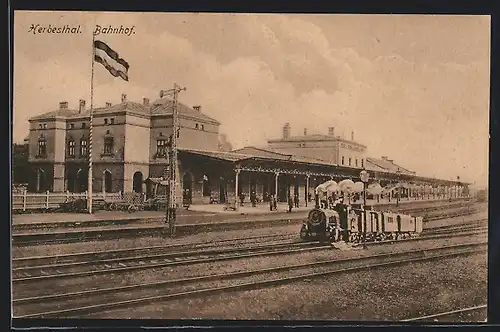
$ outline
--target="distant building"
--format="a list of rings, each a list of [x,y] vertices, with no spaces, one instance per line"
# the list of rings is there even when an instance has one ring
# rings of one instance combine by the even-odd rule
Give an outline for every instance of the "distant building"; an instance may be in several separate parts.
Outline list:
[[[335,135],[335,127],[328,127],[328,135],[323,135],[315,134],[311,135],[307,133],[307,129],[304,129],[304,134],[300,136],[291,136],[291,128],[288,122],[283,127],[283,131],[282,138],[269,140],[267,145],[274,151],[288,153],[301,156],[319,159],[336,165],[362,169],[365,167],[366,159],[366,146],[354,140],[354,132],[351,133],[351,139],[348,140]]]

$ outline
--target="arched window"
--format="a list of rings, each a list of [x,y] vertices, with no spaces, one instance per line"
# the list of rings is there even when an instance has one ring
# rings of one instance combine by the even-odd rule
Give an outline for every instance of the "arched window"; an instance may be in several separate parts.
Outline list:
[[[46,157],[47,155],[47,146],[45,138],[42,136],[41,136],[38,141],[38,157]]]
[[[139,172],[135,172],[133,176],[133,191],[137,193],[142,193],[143,175],[142,173],[138,171]]]
[[[109,170],[105,170],[107,171],[104,171],[104,177],[103,175],[104,181],[104,191],[108,193],[111,192],[112,192],[112,175],[110,171]]]
[[[84,137],[83,136],[80,140],[80,157],[86,157],[88,152],[87,147],[87,139]]]
[[[110,136],[104,138],[104,154],[109,154],[107,155],[113,154],[114,142],[114,138]]]
[[[79,169],[76,174],[76,179],[75,192],[83,192],[87,190],[88,188],[88,170],[86,169]]]
[[[46,180],[45,173],[43,169],[38,169],[37,172],[37,177],[36,188],[37,192],[42,192],[46,190]]]
[[[349,162],[348,160],[349,164],[349,166],[351,166],[352,160],[352,158],[349,158]]]
[[[71,136],[68,141],[68,156],[72,158],[76,157],[75,156],[75,142],[73,138]]]
[[[342,156],[341,161],[341,165],[344,165],[345,162],[344,157],[345,156]]]

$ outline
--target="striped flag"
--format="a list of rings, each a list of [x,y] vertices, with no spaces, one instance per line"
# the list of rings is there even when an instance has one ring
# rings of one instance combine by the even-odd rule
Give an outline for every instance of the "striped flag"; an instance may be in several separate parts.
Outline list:
[[[94,43],[94,60],[99,63],[100,63],[115,77],[121,77],[123,80],[128,81],[128,74],[129,64],[123,59],[119,57],[118,53],[113,50],[105,43],[101,41],[96,40]]]

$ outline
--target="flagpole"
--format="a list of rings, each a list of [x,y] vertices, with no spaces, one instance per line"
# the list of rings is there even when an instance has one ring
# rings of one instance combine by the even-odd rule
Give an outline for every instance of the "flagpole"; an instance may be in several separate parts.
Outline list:
[[[90,97],[90,110],[89,115],[90,119],[89,124],[89,151],[88,149],[89,157],[88,184],[88,210],[89,214],[92,214],[92,194],[93,182],[92,151],[92,145],[93,123],[93,96],[94,80],[95,46],[94,48],[95,36],[92,32],[92,57],[91,74]]]

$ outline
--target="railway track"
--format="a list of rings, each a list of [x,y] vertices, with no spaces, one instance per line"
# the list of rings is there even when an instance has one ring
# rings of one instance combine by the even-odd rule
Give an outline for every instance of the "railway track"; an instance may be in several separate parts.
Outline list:
[[[16,284],[28,282],[35,282],[45,280],[91,276],[99,274],[121,273],[130,271],[208,263],[262,256],[269,256],[330,249],[330,244],[326,245],[315,241],[308,242],[296,241],[288,241],[286,242],[271,242],[255,246],[241,247],[195,249],[181,252],[168,250],[173,248],[155,247],[156,252],[152,249],[145,248],[120,250],[112,252],[101,252],[48,257],[48,262],[45,257],[26,258],[20,260],[25,265],[18,268],[18,261],[14,261],[12,272],[12,282]],[[456,229],[452,231],[444,230],[430,234],[424,234],[418,237],[396,240],[388,240],[368,243],[369,246],[398,242],[448,238],[459,236],[472,236],[487,233],[484,229]]]
[[[460,309],[433,314],[424,316],[415,317],[408,319],[403,320],[403,322],[408,322],[429,321],[438,322],[443,321],[452,322],[477,322],[481,320],[488,321],[483,317],[487,317],[487,305],[479,305]],[[471,316],[474,317],[481,317],[481,318],[470,320]]]
[[[297,238],[297,232],[292,233],[263,235],[215,240],[202,241],[155,246],[118,249],[102,251],[92,251],[70,254],[42,256],[26,257],[14,258],[12,261],[14,267],[24,267],[44,265],[75,262],[83,260],[113,258],[130,255],[149,254],[168,251],[207,249],[214,248],[232,247],[233,246],[237,247],[243,245],[282,240],[291,240]]]
[[[257,235],[255,236],[206,241],[174,244],[168,245],[144,247],[120,249],[101,251],[92,251],[79,253],[60,255],[39,256],[15,258],[12,261],[14,268],[19,268],[76,262],[84,260],[99,260],[116,258],[122,256],[162,253],[163,252],[177,250],[198,250],[214,248],[233,247],[237,247],[250,244],[262,244],[262,242],[285,240],[292,240],[297,238],[296,232],[291,233],[264,235]],[[456,231],[476,230],[480,223],[487,221],[487,219],[479,219],[459,224],[436,227],[423,230],[426,235]]]
[[[13,245],[22,246],[72,243],[77,242],[101,240],[107,240],[119,237],[144,236],[158,235],[165,231],[165,226],[150,226],[152,227],[130,228],[122,228],[102,231],[97,229],[91,229],[73,232],[66,232],[59,233],[55,232],[39,233],[14,234],[12,238]],[[441,206],[434,205],[420,208],[407,209],[399,208],[393,210],[403,213],[410,212],[414,214],[426,213],[430,211],[455,209],[458,207],[463,208],[458,212],[445,213],[446,217],[461,216],[474,213],[481,209],[471,207],[470,203],[465,202]],[[182,225],[182,227],[189,228],[195,232],[205,229],[209,231],[221,227],[222,230],[237,226],[224,223],[212,223],[214,224]],[[248,222],[241,222],[238,227],[243,229],[248,228],[250,224],[259,225],[267,221],[259,221],[254,223],[250,221]],[[291,223],[289,219],[282,219],[270,222],[275,225],[287,224]],[[433,220],[438,220],[443,213],[440,212],[436,215],[424,216],[424,219]],[[297,217],[297,221],[303,219]]]
[[[336,260],[332,260],[254,270],[208,275],[149,283],[102,289],[95,289],[78,292],[54,294],[16,299],[13,301],[14,307],[14,317],[19,318],[77,317],[81,315],[96,313],[122,307],[142,305],[148,303],[203,296],[232,291],[240,291],[309,280],[341,273],[350,273],[370,269],[389,267],[425,261],[442,259],[488,251],[486,242],[446,246],[416,251],[408,251]]]

